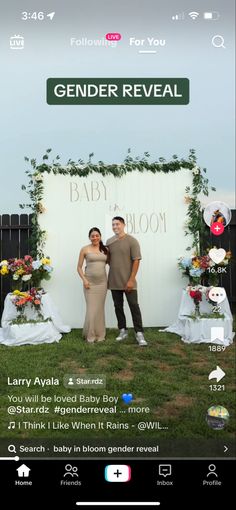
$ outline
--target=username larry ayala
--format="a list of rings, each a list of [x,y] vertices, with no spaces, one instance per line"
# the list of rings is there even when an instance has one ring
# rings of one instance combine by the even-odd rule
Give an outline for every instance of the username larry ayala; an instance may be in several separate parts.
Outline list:
[[[29,378],[15,378],[11,379],[9,376],[7,379],[7,383],[10,387],[11,385],[18,386],[28,386],[26,387],[34,386],[42,386],[40,387],[49,386],[59,386],[59,379],[53,377],[45,379],[37,377],[33,379]]]

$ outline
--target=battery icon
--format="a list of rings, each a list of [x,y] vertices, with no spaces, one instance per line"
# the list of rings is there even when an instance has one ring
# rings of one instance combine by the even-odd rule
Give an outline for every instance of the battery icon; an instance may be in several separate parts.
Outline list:
[[[204,12],[203,14],[203,18],[207,20],[218,20],[220,16],[219,12],[215,11],[211,12]]]

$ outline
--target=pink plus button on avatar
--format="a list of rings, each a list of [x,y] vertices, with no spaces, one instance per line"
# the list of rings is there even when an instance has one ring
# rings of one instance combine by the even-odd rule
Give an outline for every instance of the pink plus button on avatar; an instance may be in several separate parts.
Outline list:
[[[217,236],[221,235],[224,231],[224,225],[220,222],[215,222],[211,225],[210,229],[213,234],[213,235]]]

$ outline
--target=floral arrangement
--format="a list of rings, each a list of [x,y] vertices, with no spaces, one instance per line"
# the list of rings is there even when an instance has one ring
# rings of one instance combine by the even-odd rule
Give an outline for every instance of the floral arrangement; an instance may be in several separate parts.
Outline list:
[[[44,258],[34,260],[32,263],[33,269],[32,279],[35,287],[39,286],[41,280],[49,280],[51,276],[51,271],[52,273],[53,269],[51,265],[51,261],[50,257],[42,257]]]
[[[1,267],[0,272],[2,276],[9,274],[12,276],[13,280],[18,281],[16,280],[22,279],[22,281],[27,281],[31,279],[32,275],[32,269],[33,271],[32,264],[33,260],[31,256],[29,255],[25,255],[24,257],[19,259],[15,258],[13,258],[6,260],[1,261],[0,266]]]
[[[186,289],[190,297],[194,300],[195,308],[195,315],[198,316],[200,315],[200,302],[202,301],[202,297],[206,292],[206,287],[199,285],[195,286],[188,286],[187,289]]]
[[[193,318],[199,317],[202,318],[224,318],[224,314],[220,313],[220,309],[216,307],[214,302],[212,302],[209,296],[209,293],[212,287],[208,287],[201,285],[197,285],[193,286],[189,285],[190,286],[187,286],[186,290],[189,295],[193,300],[195,305],[195,311],[193,315],[190,316]],[[213,305],[213,308],[211,313],[200,313],[200,303],[202,302],[203,296],[204,295],[206,300],[212,305]]]
[[[191,297],[192,298],[193,298],[195,303],[197,304],[201,302],[199,301],[202,301],[202,293],[198,289],[196,290],[191,290],[189,293]]]
[[[202,256],[193,255],[193,256],[189,258],[185,257],[181,257],[178,262],[178,264],[179,268],[183,271],[183,275],[186,275],[190,277],[199,279],[208,267],[210,267],[211,262],[214,264],[210,259],[209,256]]]
[[[47,281],[50,277],[53,269],[51,265],[51,261],[49,257],[44,257],[40,259],[33,260],[33,259],[30,255],[26,255],[22,258],[13,258],[6,260],[2,260],[0,263],[0,274],[3,276],[10,275],[12,279],[14,287],[21,287],[26,283],[31,286],[36,287],[40,285],[41,280],[46,279]]]
[[[43,316],[41,312],[41,299],[44,292],[43,290],[39,290],[35,288],[31,288],[29,291],[23,292],[16,290],[11,294],[11,300],[17,309],[18,316],[14,323],[23,323],[27,322],[26,312],[26,308],[29,303],[33,309],[37,312],[37,320],[43,320]]]
[[[193,255],[190,257],[182,257],[178,259],[178,265],[184,276],[188,276],[190,281],[194,284],[200,284],[202,276],[206,276],[210,284],[212,274],[215,278],[218,267],[223,267],[228,265],[232,256],[231,251],[227,251],[225,257],[220,263],[216,263],[210,258],[208,254],[202,256],[198,255]],[[211,283],[215,283],[215,281]]]

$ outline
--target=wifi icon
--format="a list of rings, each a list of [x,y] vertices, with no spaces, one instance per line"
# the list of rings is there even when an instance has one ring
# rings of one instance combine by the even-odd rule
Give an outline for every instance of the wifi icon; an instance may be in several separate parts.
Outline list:
[[[189,13],[188,13],[192,20],[193,19],[194,20],[198,18],[199,14],[199,13],[194,11]]]

